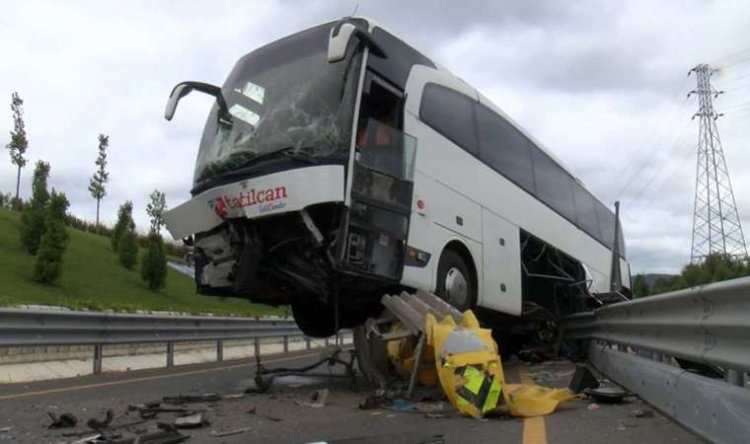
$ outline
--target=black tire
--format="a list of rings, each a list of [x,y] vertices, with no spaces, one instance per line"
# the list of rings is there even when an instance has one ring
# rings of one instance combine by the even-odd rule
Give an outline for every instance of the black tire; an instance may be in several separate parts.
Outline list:
[[[295,302],[291,304],[293,317],[298,326],[303,333],[308,336],[318,338],[330,337],[336,333],[335,318],[333,306],[319,302]]]
[[[438,263],[436,294],[462,312],[474,308],[477,298],[473,274],[461,255],[454,250],[446,249],[442,254]],[[449,277],[449,273],[453,275],[456,271],[460,272],[464,280],[466,294],[465,297],[455,297],[446,290],[446,283]],[[458,287],[462,286],[459,283]]]

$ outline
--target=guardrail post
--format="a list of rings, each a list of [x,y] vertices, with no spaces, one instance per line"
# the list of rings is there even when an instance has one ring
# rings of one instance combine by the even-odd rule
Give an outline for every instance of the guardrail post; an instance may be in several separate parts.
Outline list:
[[[310,350],[311,348],[311,340],[309,336],[305,336],[306,348],[306,350]]]
[[[260,338],[257,338],[257,336],[254,340],[254,356],[256,357],[260,356]]]
[[[288,353],[289,349],[289,339],[288,335],[284,335],[283,338],[283,351],[284,353]]]
[[[167,343],[167,350],[166,365],[168,368],[174,366],[174,343],[170,341],[168,342]]]
[[[727,369],[725,374],[725,378],[726,382],[734,385],[744,387],[744,374],[736,370],[731,369]]]
[[[93,373],[94,374],[99,374],[102,372],[103,344],[95,344],[94,347]]]
[[[223,352],[224,344],[223,339],[218,339],[217,342],[217,351],[216,349],[217,355],[217,362],[222,362],[223,360]]]

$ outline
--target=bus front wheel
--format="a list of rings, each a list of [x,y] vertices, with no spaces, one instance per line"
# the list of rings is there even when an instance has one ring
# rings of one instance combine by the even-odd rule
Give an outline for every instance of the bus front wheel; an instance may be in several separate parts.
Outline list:
[[[311,337],[322,338],[333,336],[336,332],[336,327],[333,307],[327,304],[312,302],[293,302],[291,305],[294,319],[301,331],[306,335]]]
[[[461,311],[472,309],[476,300],[476,294],[470,269],[461,255],[453,250],[447,249],[442,254],[438,264],[437,282],[436,291],[437,295]]]

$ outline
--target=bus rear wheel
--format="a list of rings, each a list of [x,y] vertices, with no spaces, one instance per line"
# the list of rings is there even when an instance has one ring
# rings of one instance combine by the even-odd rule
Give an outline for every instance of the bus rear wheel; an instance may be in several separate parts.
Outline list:
[[[455,251],[449,249],[444,251],[440,258],[438,265],[437,282],[436,291],[437,295],[461,311],[472,309],[476,301],[476,294],[470,269],[461,255]]]

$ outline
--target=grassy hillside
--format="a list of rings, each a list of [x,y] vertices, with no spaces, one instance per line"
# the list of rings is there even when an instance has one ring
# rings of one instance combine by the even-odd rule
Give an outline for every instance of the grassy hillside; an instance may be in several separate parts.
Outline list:
[[[279,314],[280,310],[268,306],[250,303],[243,299],[207,297],[196,295],[192,279],[173,270],[168,270],[166,289],[156,293],[149,291],[140,279],[139,264],[131,271],[121,267],[107,237],[69,228],[70,240],[64,258],[64,269],[59,283],[53,287],[35,283],[31,277],[35,257],[25,252],[20,245],[19,236],[20,214],[0,209],[0,306],[11,306],[25,304],[56,305],[80,309],[150,310],[247,315]]]

